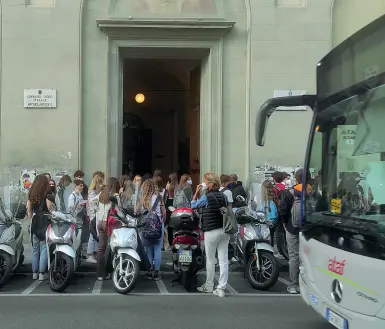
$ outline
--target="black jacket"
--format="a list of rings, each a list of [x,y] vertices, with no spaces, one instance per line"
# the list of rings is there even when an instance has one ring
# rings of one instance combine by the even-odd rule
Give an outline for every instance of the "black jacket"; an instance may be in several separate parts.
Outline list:
[[[239,208],[243,206],[245,206],[248,204],[245,202],[241,202],[236,200],[236,198],[239,194],[240,195],[246,199],[247,199],[247,195],[245,190],[242,185],[242,182],[238,181],[237,185],[231,188],[231,190],[233,198],[233,202],[232,207],[235,208]]]
[[[291,219],[291,212],[292,206],[294,202],[294,197],[290,190],[285,190],[280,193],[284,193],[284,197],[281,198],[280,205],[280,218],[283,223],[286,230],[290,233],[294,235],[299,235],[299,228],[297,228],[293,227]],[[295,197],[301,197],[301,192],[293,188],[294,192]]]
[[[220,207],[227,207],[226,197],[222,192],[218,191],[209,191],[206,195],[208,202],[207,206],[201,210],[202,218],[201,216],[202,228],[203,232],[211,231],[216,229],[223,228],[223,217],[220,211]]]

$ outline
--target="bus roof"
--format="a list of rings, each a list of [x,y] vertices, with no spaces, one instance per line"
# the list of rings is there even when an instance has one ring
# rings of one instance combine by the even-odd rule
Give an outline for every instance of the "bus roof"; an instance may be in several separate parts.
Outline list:
[[[317,65],[317,94],[318,102],[321,103],[328,98],[339,93],[368,79],[385,73],[385,14],[358,31],[340,44],[327,54]]]

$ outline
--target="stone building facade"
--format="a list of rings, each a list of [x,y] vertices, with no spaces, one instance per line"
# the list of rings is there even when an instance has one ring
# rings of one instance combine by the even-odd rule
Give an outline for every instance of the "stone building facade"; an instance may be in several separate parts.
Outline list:
[[[144,48],[158,50],[165,48],[210,51],[202,56],[201,99],[201,173],[209,170],[221,173],[238,172],[243,180],[248,180],[254,167],[265,162],[292,165],[301,164],[306,145],[311,115],[310,111],[281,111],[270,120],[265,148],[260,148],[255,145],[254,130],[256,111],[263,102],[274,95],[274,90],[304,90],[310,93],[315,91],[315,71],[317,62],[334,46],[357,30],[385,12],[385,5],[383,0],[370,0],[370,6],[359,0],[31,0],[1,0],[0,4],[1,20],[1,54],[0,163],[2,173],[13,167],[73,170],[81,167],[88,175],[95,170],[106,170],[109,174],[118,175],[121,169],[120,147],[121,67],[120,61],[123,54],[137,52],[137,56],[145,56]],[[24,108],[23,89],[56,89],[57,107],[50,109]]]

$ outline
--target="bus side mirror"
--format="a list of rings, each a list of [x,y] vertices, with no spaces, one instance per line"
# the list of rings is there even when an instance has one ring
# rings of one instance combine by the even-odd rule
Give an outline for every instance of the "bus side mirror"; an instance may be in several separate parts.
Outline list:
[[[316,99],[316,95],[302,95],[298,96],[292,96],[272,98],[266,101],[260,108],[257,113],[256,123],[255,128],[255,132],[256,144],[259,146],[264,146],[265,140],[265,132],[268,121],[271,115],[275,112],[276,108],[282,106],[287,107],[304,106],[308,106],[313,109],[315,105]]]

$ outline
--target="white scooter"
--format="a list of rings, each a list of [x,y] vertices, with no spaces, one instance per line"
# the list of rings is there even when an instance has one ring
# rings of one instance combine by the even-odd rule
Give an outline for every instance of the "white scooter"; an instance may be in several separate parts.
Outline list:
[[[279,265],[274,256],[274,249],[271,245],[271,241],[270,228],[272,224],[266,217],[265,213],[257,210],[255,202],[250,202],[248,206],[241,207],[236,211],[235,215],[237,222],[240,226],[239,233],[234,244],[234,256],[237,261],[243,266],[245,275],[253,288],[261,290],[266,290],[272,287],[277,282],[279,275]],[[242,196],[236,196],[237,200],[241,202],[247,202]],[[229,252],[229,257],[233,256]]]
[[[110,214],[110,217],[117,219],[121,223],[121,227],[115,228],[112,232],[110,239],[110,245],[112,256],[112,262],[113,270],[112,279],[115,291],[121,294],[127,294],[135,287],[140,273],[140,265],[143,264],[142,259],[139,254],[144,255],[144,252],[137,229],[142,226],[132,211],[118,206],[117,198],[111,195],[110,200],[114,206],[115,214]]]
[[[26,214],[26,209],[24,205],[20,204],[18,205],[17,214],[8,214],[4,207],[2,200],[0,199],[0,289],[4,286],[11,275],[24,261],[24,254],[22,224],[16,218],[16,216],[22,220]]]
[[[69,284],[76,270],[80,266],[81,260],[81,248],[82,222],[77,222],[75,217],[71,214],[66,214],[54,211],[53,213],[49,215],[52,222],[47,228],[46,239],[48,258],[48,280],[50,288],[56,292],[61,292],[65,290]]]

